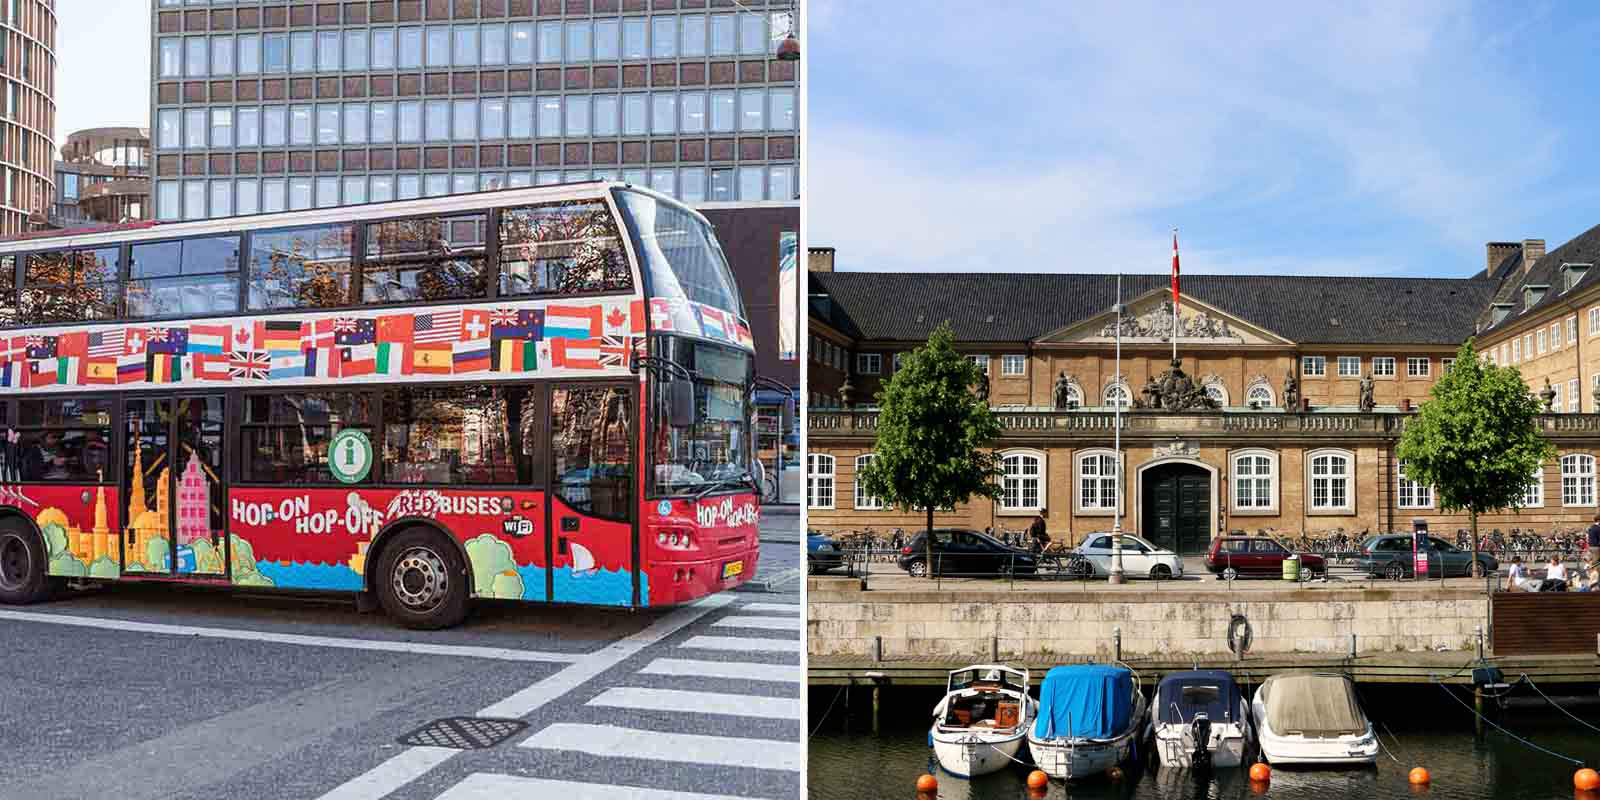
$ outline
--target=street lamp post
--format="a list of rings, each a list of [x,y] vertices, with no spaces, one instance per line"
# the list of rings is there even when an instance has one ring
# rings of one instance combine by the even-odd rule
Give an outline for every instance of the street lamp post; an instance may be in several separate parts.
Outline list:
[[[1122,462],[1120,448],[1121,413],[1125,390],[1120,387],[1122,379],[1120,359],[1122,331],[1121,321],[1124,307],[1121,301],[1121,277],[1119,272],[1117,283],[1117,298],[1113,309],[1116,316],[1116,366],[1115,379],[1120,385],[1114,405],[1114,480],[1115,487],[1112,542],[1113,546],[1112,563],[1108,580],[1110,584],[1123,584],[1125,580],[1121,543],[1121,507],[1123,500],[1122,473]]]

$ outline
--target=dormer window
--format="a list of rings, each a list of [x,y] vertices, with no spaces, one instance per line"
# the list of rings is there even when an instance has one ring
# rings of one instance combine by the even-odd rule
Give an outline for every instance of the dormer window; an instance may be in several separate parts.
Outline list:
[[[1562,263],[1561,270],[1563,285],[1563,292],[1571,290],[1582,280],[1588,270],[1593,265],[1586,263]]]
[[[1548,288],[1548,285],[1529,285],[1524,287],[1524,310],[1531,309],[1537,305],[1544,296]]]
[[[1505,319],[1510,313],[1513,307],[1511,303],[1494,303],[1492,306],[1492,320],[1491,325],[1497,325]]]

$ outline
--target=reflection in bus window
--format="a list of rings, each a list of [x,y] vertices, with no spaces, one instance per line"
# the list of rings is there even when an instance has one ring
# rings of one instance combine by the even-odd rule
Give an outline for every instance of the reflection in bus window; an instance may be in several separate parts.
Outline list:
[[[624,388],[582,387],[554,389],[552,394],[551,411],[552,456],[557,490],[562,499],[576,510],[613,518],[627,518],[633,503],[633,473],[630,447],[633,412],[630,393]]]
[[[383,463],[386,481],[399,483],[458,484],[526,484],[532,481],[538,414],[535,389],[524,387],[455,386],[434,388],[396,388],[387,390],[383,397],[384,430]]]
[[[361,430],[372,436],[371,395],[336,392],[247,395],[240,426],[243,480],[250,482],[300,484],[337,482],[328,468],[328,445],[334,435],[348,427]],[[370,472],[364,482],[375,480],[375,472]]]
[[[19,405],[19,429],[15,452],[20,481],[94,482],[100,479],[109,462],[111,403],[110,399],[72,400],[52,400],[21,401]]]
[[[18,323],[17,293],[16,288],[16,278],[17,256],[13,255],[0,256],[0,326],[8,326]]]
[[[109,247],[89,250],[57,251],[30,254],[26,259],[22,297],[21,323],[28,324],[116,318],[118,294],[118,247]]]
[[[660,297],[678,297],[744,316],[742,301],[721,247],[710,225],[688,208],[659,201],[654,196],[631,190],[616,191],[620,206],[635,233],[641,265],[649,295]]]
[[[132,246],[127,299],[127,316],[133,318],[235,312],[238,307],[238,272],[240,256],[240,236],[230,235],[136,245]]]
[[[555,294],[559,295],[632,290],[631,273],[616,222],[601,200],[547,204],[502,210],[499,227],[500,295]]]
[[[710,487],[735,489],[753,482],[751,424],[753,412],[749,397],[750,363],[747,354],[732,348],[675,337],[659,336],[652,343],[652,351],[683,366],[693,377],[695,419],[688,427],[672,427],[669,398],[672,384],[664,379],[653,384],[650,405],[653,476],[650,488],[653,495],[696,494]]]
[[[366,262],[363,267],[363,301],[368,302],[397,302],[476,298],[486,296],[487,284],[485,253],[486,213],[449,217],[432,217],[371,223],[366,228]]]
[[[249,309],[255,310],[331,307],[351,304],[350,273],[351,267],[353,224],[335,224],[263,231],[252,235],[249,268]]]

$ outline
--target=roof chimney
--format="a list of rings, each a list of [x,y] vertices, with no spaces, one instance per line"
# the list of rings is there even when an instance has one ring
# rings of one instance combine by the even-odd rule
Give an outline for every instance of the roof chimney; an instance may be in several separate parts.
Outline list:
[[[1509,257],[1520,249],[1521,245],[1516,242],[1487,242],[1486,247],[1486,275],[1492,277],[1496,269]]]
[[[835,248],[829,247],[809,247],[808,252],[808,271],[819,272],[834,272]]]
[[[1524,275],[1530,272],[1537,261],[1545,255],[1546,251],[1545,241],[1541,239],[1524,239],[1522,243]]]

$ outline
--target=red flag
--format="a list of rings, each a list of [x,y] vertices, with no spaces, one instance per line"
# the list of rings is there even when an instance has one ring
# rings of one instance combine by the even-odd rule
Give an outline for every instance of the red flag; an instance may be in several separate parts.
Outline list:
[[[1173,241],[1172,276],[1171,275],[1174,312],[1176,313],[1179,303],[1180,294],[1179,279],[1180,272],[1179,265],[1179,259],[1178,240],[1176,231],[1174,229]]]

